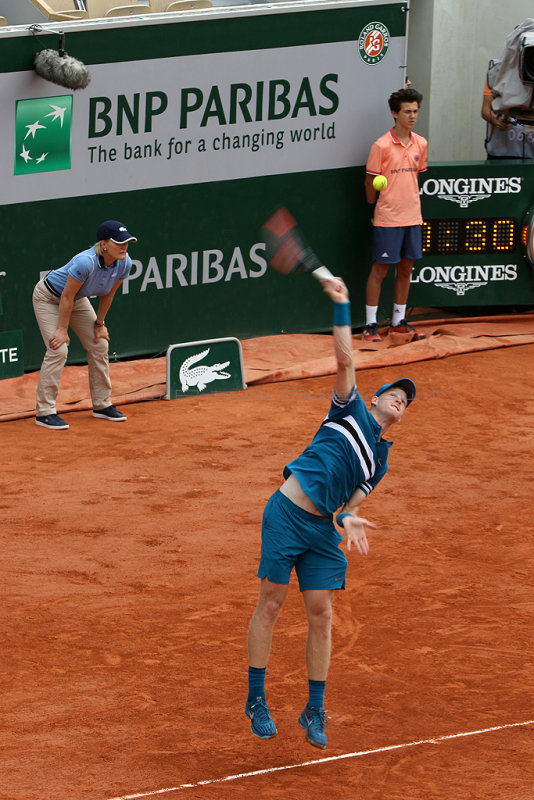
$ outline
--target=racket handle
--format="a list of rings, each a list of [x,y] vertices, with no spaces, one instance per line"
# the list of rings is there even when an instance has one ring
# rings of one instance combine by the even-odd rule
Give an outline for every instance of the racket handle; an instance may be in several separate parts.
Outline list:
[[[324,266],[320,266],[312,271],[312,276],[318,280],[324,280],[329,279],[334,277],[328,268]]]

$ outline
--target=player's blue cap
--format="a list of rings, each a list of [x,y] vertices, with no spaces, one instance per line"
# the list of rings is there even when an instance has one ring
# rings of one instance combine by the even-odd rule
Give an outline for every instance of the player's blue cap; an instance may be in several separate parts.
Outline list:
[[[416,387],[413,381],[408,378],[401,378],[389,384],[382,385],[375,393],[375,396],[379,396],[386,391],[396,386],[398,386],[406,392],[407,396],[407,406],[411,403],[416,394]]]
[[[137,241],[136,237],[130,234],[124,224],[116,220],[107,220],[101,224],[98,228],[96,236],[97,241],[100,241],[110,239],[116,243],[120,243],[121,244],[130,241]]]

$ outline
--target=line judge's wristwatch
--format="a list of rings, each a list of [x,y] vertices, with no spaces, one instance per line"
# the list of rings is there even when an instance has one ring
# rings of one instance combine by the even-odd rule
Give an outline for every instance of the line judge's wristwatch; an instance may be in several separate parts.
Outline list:
[[[99,322],[96,320],[95,319],[94,325],[100,327],[105,326],[105,321],[101,322]]]

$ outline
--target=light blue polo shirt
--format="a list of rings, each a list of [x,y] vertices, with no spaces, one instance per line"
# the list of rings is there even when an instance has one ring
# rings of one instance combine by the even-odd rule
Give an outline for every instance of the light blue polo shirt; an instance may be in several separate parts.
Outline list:
[[[66,285],[68,276],[71,275],[74,279],[83,283],[74,299],[77,300],[83,297],[107,295],[118,281],[122,280],[128,276],[132,267],[132,261],[128,254],[124,260],[117,260],[110,265],[106,267],[102,259],[97,255],[94,246],[74,256],[67,264],[60,268],[52,271],[46,276],[46,280],[57,294],[61,295]]]
[[[347,401],[340,400],[334,393],[330,410],[311,443],[298,458],[288,464],[283,471],[285,479],[292,473],[296,476],[303,491],[312,501],[322,515],[331,515],[346,502],[359,487],[367,496],[384,476],[388,468],[387,460],[389,449],[392,443],[381,438],[381,427],[367,408],[355,386]]]

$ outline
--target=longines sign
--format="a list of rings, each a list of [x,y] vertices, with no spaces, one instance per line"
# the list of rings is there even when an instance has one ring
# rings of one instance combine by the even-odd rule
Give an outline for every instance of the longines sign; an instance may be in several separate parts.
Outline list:
[[[411,280],[410,304],[424,306],[456,305],[497,306],[534,303],[533,275],[522,242],[525,220],[534,200],[534,172],[531,161],[495,161],[430,165],[422,180],[420,191],[423,220],[423,257],[415,262]]]
[[[517,194],[521,192],[523,178],[519,176],[512,177],[476,177],[470,178],[462,177],[454,178],[426,179],[420,190],[420,195],[436,196],[440,199],[457,203],[463,208],[467,208],[470,203],[479,200],[488,199],[495,195]]]
[[[432,284],[438,288],[451,290],[459,297],[465,295],[467,291],[480,288],[492,282],[513,281],[517,280],[518,272],[518,264],[494,264],[492,265],[479,265],[423,266],[412,275],[412,284]]]

